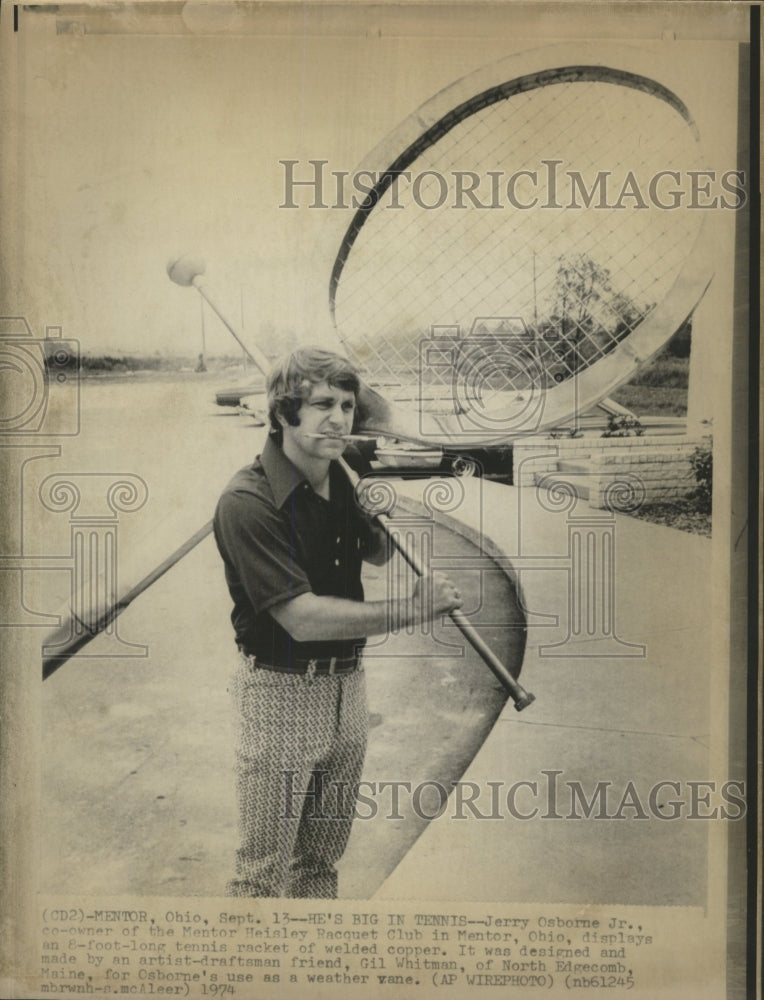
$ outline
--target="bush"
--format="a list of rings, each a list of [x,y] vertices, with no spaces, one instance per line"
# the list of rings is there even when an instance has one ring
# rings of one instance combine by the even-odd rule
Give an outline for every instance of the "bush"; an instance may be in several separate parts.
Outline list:
[[[638,386],[665,387],[687,389],[689,381],[689,359],[674,357],[664,353],[655,359],[652,363],[642,370],[631,380],[630,384]]]
[[[94,355],[86,354],[82,356],[81,367],[86,372],[123,373],[127,371],[173,371],[178,370],[184,365],[190,365],[194,362],[189,358],[179,358],[156,355],[151,356],[131,355],[112,356],[107,354],[101,355]]]
[[[602,433],[602,438],[642,436],[644,432],[644,428],[638,419],[634,416],[626,414],[611,414],[608,419],[608,429]]]
[[[692,325],[692,317],[683,324],[669,341],[666,348],[666,353],[674,357],[685,358],[689,358],[691,351]]]
[[[699,510],[704,513],[710,513],[712,508],[712,490],[713,466],[712,439],[709,438],[695,448],[690,458],[691,467],[698,485],[691,495],[697,502]]]

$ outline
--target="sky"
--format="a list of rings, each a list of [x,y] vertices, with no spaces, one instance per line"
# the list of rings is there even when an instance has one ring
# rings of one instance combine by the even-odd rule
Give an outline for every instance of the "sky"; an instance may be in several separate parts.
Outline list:
[[[284,159],[296,160],[305,172],[309,159],[326,159],[330,170],[354,170],[372,148],[425,101],[458,78],[496,60],[555,41],[558,34],[633,42],[641,34],[654,46],[669,15],[646,12],[642,19],[604,10],[599,16],[501,5],[478,10],[452,5],[437,12],[366,6],[337,9],[327,5],[205,5],[190,3],[151,18],[135,4],[84,18],[23,9],[12,68],[11,113],[19,128],[12,154],[14,205],[5,211],[2,250],[4,315],[25,315],[38,335],[48,326],[61,326],[64,336],[78,339],[84,353],[197,353],[201,345],[200,299],[193,290],[172,285],[165,272],[168,261],[188,252],[205,259],[205,287],[231,321],[266,352],[296,333],[303,338],[325,325],[332,242],[322,232],[337,226],[330,210],[284,207]],[[238,353],[235,343],[209,312],[205,321],[207,353]],[[679,37],[705,33],[694,21],[678,20]],[[694,82],[701,107],[713,96],[701,74]],[[734,35],[739,23],[710,30]]]

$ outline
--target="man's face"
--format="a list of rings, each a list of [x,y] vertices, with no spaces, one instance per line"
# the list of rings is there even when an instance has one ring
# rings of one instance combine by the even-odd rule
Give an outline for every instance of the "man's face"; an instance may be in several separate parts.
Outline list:
[[[339,457],[347,446],[342,436],[351,433],[355,414],[356,398],[353,392],[334,387],[324,381],[312,386],[309,397],[303,401],[297,415],[299,421],[297,426],[284,425],[284,441],[290,440],[292,445],[307,457],[329,459]]]

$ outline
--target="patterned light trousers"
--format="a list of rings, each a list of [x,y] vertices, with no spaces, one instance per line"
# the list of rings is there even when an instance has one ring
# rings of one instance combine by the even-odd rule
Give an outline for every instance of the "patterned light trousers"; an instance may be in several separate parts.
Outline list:
[[[335,866],[344,852],[351,829],[366,748],[368,720],[365,679],[362,667],[351,674],[308,677],[253,668],[241,657],[229,688],[233,701],[236,731],[235,753],[240,845],[236,855],[236,875],[227,885],[228,896],[304,898],[337,898],[337,874]]]

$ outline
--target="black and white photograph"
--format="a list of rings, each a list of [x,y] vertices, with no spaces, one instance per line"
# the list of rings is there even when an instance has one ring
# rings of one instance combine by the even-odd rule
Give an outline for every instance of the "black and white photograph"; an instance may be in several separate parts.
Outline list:
[[[744,3],[565,3],[97,2],[0,8],[0,258],[2,771],[3,994],[18,1000],[95,993],[262,999],[370,990],[411,1000],[491,986],[518,997],[614,990],[638,996],[744,1000],[755,991],[757,703],[756,616],[758,336],[758,8]]]

